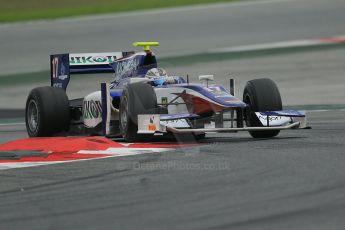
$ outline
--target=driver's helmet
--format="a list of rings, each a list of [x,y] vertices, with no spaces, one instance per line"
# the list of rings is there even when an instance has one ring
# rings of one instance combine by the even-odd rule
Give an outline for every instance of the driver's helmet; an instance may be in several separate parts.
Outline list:
[[[145,76],[147,78],[153,79],[161,77],[168,77],[167,73],[166,72],[163,68],[153,68],[149,70],[148,71]]]

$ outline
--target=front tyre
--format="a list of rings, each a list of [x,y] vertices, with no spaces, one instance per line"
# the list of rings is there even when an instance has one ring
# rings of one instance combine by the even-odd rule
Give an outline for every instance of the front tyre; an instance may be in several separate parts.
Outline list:
[[[120,130],[125,141],[130,142],[138,141],[142,139],[143,135],[137,134],[138,128],[138,114],[152,114],[157,113],[157,108],[158,108],[156,95],[153,88],[149,84],[138,82],[139,83],[128,84],[124,89],[122,95],[120,99],[120,114],[119,118],[120,124]]]
[[[30,137],[44,137],[53,136],[64,131],[68,130],[69,126],[69,101],[65,91],[59,88],[49,87],[38,87],[31,90],[27,99],[26,106],[26,111],[25,115],[26,125],[27,132]]]
[[[270,79],[256,79],[254,80],[248,81],[245,87],[243,95],[243,100],[248,106],[246,113],[246,123],[248,127],[259,127],[263,126],[255,114],[255,112],[273,111],[282,110],[282,103],[280,93],[276,84]],[[255,138],[268,138],[273,137],[278,135],[280,131],[278,130],[271,130],[269,131],[249,131],[250,135]]]

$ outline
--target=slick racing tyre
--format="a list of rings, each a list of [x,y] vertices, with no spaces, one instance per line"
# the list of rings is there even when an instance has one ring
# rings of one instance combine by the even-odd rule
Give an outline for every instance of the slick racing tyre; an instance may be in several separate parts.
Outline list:
[[[142,140],[143,135],[137,134],[138,128],[138,114],[151,114],[160,113],[158,108],[156,95],[153,87],[146,83],[138,82],[139,83],[128,84],[124,89],[122,95],[120,99],[120,114],[119,118],[120,124],[120,130],[123,137],[127,142],[131,142],[138,141]]]
[[[31,90],[27,99],[26,106],[26,112],[25,116],[27,132],[30,137],[43,137],[54,136],[64,131],[67,131],[69,127],[69,101],[65,91],[59,88],[51,87],[38,87]]]
[[[280,93],[276,84],[270,79],[256,79],[254,80],[248,81],[245,87],[243,95],[243,100],[248,106],[246,113],[246,122],[247,126],[252,127],[259,127],[263,126],[255,114],[255,112],[268,111],[273,111],[282,110],[282,103]],[[251,136],[255,138],[268,138],[273,137],[279,134],[280,130],[272,130],[268,131],[250,131]]]

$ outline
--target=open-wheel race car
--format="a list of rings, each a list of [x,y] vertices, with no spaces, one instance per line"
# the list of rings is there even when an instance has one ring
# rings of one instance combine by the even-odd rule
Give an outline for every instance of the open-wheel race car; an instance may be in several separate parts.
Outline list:
[[[281,98],[277,85],[271,79],[256,79],[247,82],[243,92],[243,101],[234,96],[234,79],[230,79],[230,91],[220,84],[211,84],[214,79],[213,75],[205,75],[199,76],[200,83],[190,83],[188,78],[167,75],[164,69],[158,68],[156,57],[149,47],[157,46],[159,42],[135,42],[133,46],[143,46],[145,51],[137,52],[83,53],[79,54],[56,54],[50,56],[51,68],[51,86],[33,88],[29,94],[26,104],[26,124],[28,135],[34,137],[68,135],[72,134],[87,135],[122,136],[126,141],[133,142],[151,136],[188,133],[198,138],[203,138],[207,132],[230,132],[247,131],[255,138],[267,138],[277,136],[280,130],[306,128],[306,112],[290,110],[283,110]],[[115,79],[108,83],[101,83],[99,91],[91,92],[86,97],[69,100],[66,91],[72,74],[90,74],[92,73],[113,73]]]

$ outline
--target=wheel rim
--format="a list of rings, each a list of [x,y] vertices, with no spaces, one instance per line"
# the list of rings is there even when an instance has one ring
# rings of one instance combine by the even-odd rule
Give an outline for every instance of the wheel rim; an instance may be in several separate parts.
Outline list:
[[[247,94],[246,96],[245,94],[244,101],[248,106],[248,107],[245,112],[246,112],[246,118],[247,116],[246,122],[247,126],[252,126],[251,121],[252,104],[252,103],[249,95]]]
[[[123,97],[123,100],[121,104],[121,125],[124,130],[126,129],[128,121],[127,120],[127,113],[128,115],[127,106],[127,97]]]
[[[27,116],[27,120],[30,131],[35,132],[37,130],[38,126],[39,117],[38,106],[35,100],[31,100],[29,103],[28,107]]]

